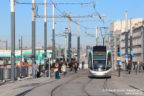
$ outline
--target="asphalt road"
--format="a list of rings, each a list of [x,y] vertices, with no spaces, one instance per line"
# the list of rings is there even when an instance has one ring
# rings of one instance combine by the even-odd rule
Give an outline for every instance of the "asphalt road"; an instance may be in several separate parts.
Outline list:
[[[41,84],[37,87],[32,89],[27,92],[26,92],[25,96],[144,96],[144,89],[143,85],[144,85],[143,81],[144,77],[143,75],[144,73],[141,73],[141,75],[137,75],[133,74],[130,75],[124,72],[122,73],[121,77],[118,77],[116,72],[112,73],[112,77],[110,78],[89,78],[88,76],[88,72],[86,71],[81,71],[73,75],[57,80],[55,80],[51,82]]]

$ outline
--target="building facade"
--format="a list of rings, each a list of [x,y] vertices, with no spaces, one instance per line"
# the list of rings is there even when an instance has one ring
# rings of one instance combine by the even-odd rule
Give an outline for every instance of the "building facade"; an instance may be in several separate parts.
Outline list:
[[[125,49],[126,49],[125,46],[125,32],[126,34],[125,29],[126,29],[125,20],[121,21],[113,22],[110,27],[109,42],[109,50],[110,48],[113,52],[113,63],[114,69],[117,69],[117,65],[119,62],[119,58],[120,60],[121,62],[122,60],[122,67],[125,68],[125,59],[126,61],[125,54],[126,56]],[[135,63],[139,62],[144,61],[144,55],[143,57],[144,53],[143,51],[144,49],[144,32],[143,28],[144,29],[143,25],[144,25],[142,18],[136,18],[138,19],[133,19],[131,20],[132,30],[132,49],[134,53],[133,58],[133,63]],[[128,55],[130,55],[131,54],[130,49],[130,20],[128,20]]]

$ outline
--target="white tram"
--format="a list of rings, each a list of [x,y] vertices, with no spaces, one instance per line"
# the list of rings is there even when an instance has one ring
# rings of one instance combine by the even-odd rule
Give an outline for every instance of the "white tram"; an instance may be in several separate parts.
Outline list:
[[[95,46],[89,49],[89,51],[88,64],[90,76],[95,77],[111,77],[112,63],[111,53],[112,53],[111,51],[107,51],[106,48],[106,46]]]

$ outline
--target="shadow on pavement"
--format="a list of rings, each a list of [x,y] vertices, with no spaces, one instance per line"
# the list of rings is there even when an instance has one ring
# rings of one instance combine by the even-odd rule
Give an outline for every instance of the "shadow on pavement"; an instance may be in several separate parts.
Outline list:
[[[110,79],[111,77],[112,76],[104,77],[100,77],[88,76],[88,78],[93,79]]]
[[[27,90],[15,96],[23,96],[32,90],[34,88]]]

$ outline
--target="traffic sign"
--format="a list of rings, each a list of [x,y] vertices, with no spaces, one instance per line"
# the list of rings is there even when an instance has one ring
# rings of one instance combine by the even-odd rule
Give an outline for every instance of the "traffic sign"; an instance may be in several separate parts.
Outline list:
[[[121,57],[117,57],[117,60],[120,61],[121,59]]]
[[[122,61],[120,61],[119,64],[122,65]]]
[[[129,52],[132,54],[130,55],[134,55],[134,51]]]
[[[121,49],[119,52],[120,56],[121,54]]]
[[[126,53],[125,58],[128,58],[128,55]]]

